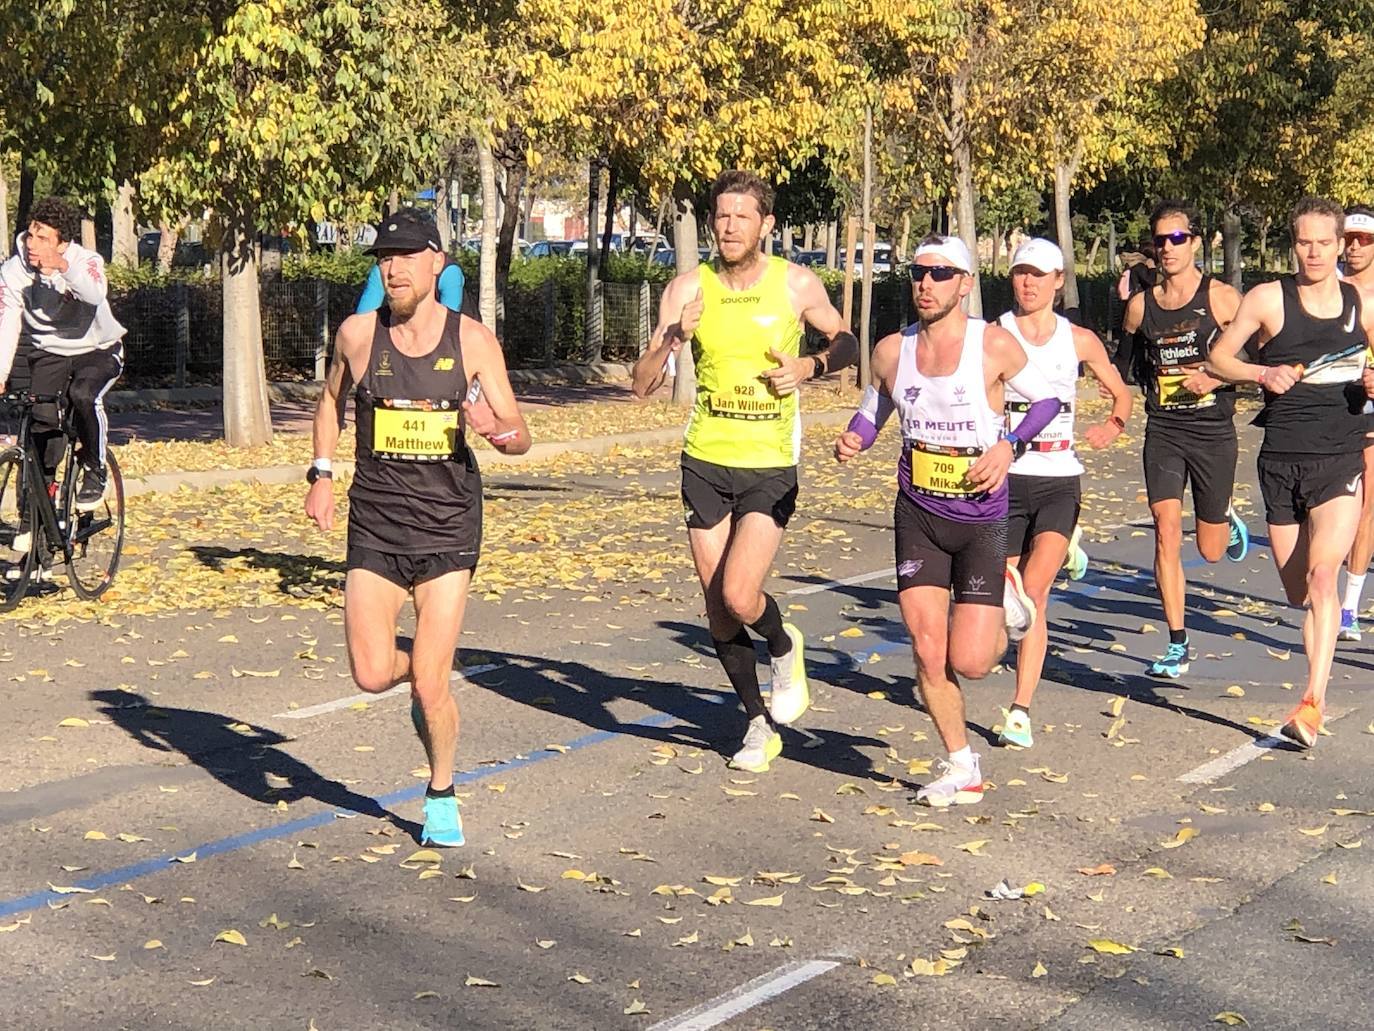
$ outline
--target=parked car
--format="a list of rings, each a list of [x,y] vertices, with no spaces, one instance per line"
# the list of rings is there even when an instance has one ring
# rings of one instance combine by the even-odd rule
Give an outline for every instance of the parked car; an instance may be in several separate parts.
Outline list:
[[[565,240],[544,240],[538,241],[531,245],[526,256],[531,258],[544,257],[567,257],[573,252],[573,245],[579,241]],[[585,243],[582,249],[585,253]]]
[[[797,264],[812,267],[824,266],[826,259],[826,252],[823,250],[812,250],[808,251],[797,251],[795,257],[791,259]]]
[[[876,246],[874,253],[875,259],[873,265],[874,274],[891,272],[893,268],[893,259],[892,248],[887,246]],[[854,261],[854,276],[861,276],[864,271],[864,251],[861,246],[855,248]],[[839,268],[844,269],[844,256],[842,251],[838,256],[838,262]]]

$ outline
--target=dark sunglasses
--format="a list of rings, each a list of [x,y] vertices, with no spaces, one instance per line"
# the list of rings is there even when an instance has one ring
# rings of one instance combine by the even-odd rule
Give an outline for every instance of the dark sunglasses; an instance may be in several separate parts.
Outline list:
[[[1362,232],[1348,232],[1343,235],[1348,246],[1352,243],[1362,247],[1367,246],[1374,245],[1374,234]]]
[[[947,282],[957,276],[965,274],[962,269],[951,266],[929,266],[911,265],[909,270],[911,281],[917,284],[922,283],[928,274],[935,282]]]
[[[1181,246],[1191,240],[1196,235],[1190,231],[1175,231],[1170,233],[1154,235],[1152,239],[1156,249],[1162,248],[1166,243],[1176,246]]]

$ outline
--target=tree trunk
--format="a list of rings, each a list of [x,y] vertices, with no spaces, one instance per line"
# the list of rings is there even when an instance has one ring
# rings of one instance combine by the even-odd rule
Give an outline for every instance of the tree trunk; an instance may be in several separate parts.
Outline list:
[[[1001,222],[994,222],[992,237],[991,266],[991,275],[996,278],[999,273],[999,262],[1003,245],[1003,235]]]
[[[513,256],[517,222],[522,211],[521,196],[527,172],[524,160],[518,158],[514,165],[506,169],[505,184],[505,198],[499,227],[495,263],[496,313],[496,336],[503,342],[506,338],[505,327],[507,287],[510,268]]]
[[[853,330],[853,284],[854,280],[853,269],[855,261],[858,226],[858,220],[846,212],[845,224],[846,223],[842,304],[842,315],[846,328]]]
[[[1054,204],[1057,240],[1064,255],[1065,270],[1064,274],[1063,303],[1065,309],[1079,308],[1080,303],[1076,272],[1075,249],[1072,230],[1070,204],[1070,191],[1075,169],[1070,163],[1057,162],[1054,169]]]
[[[95,251],[97,247],[96,226],[94,219],[83,215],[81,219],[81,236],[80,243],[83,248],[91,251]]]
[[[447,177],[440,177],[435,183],[434,189],[435,207],[435,219],[442,249],[446,253],[450,252],[452,241],[452,226],[449,217],[449,205],[448,182]]]
[[[692,192],[686,184],[680,183],[675,186],[673,195],[674,209],[674,241],[677,274],[681,275],[694,269],[699,264],[698,249],[698,228]],[[676,360],[676,372],[672,394],[673,402],[684,407],[693,404],[695,399],[696,383],[691,347],[689,342],[678,349]]]
[[[1108,226],[1108,271],[1115,273],[1119,271],[1118,266],[1118,245],[1116,227],[1114,219],[1109,221]]]
[[[825,224],[825,264],[827,268],[833,270],[836,266],[836,260],[838,229],[838,222],[832,219]]]
[[[956,215],[958,234],[967,247],[972,258],[973,270],[973,288],[968,297],[968,315],[980,319],[983,311],[982,304],[975,214],[976,194],[973,179],[971,144],[966,139],[954,148],[957,198]]]
[[[133,267],[137,265],[137,234],[134,213],[134,186],[127,180],[119,185],[115,202],[112,208],[113,237],[112,248],[112,264]]]
[[[230,220],[224,229],[221,257],[223,316],[223,417],[226,443],[232,447],[252,447],[270,443],[273,435],[269,408],[261,329],[261,315],[258,272],[254,258],[256,236],[249,218],[240,216]]]
[[[9,198],[8,181],[4,174],[0,171],[0,262],[9,256],[10,252],[12,233],[9,218]]]
[[[179,240],[183,220],[174,225],[165,221],[159,223],[160,233],[156,260],[159,272],[165,275],[170,272]]]
[[[794,237],[792,226],[789,224],[783,227],[781,236],[782,240],[782,244],[783,256],[790,260],[793,251]]]
[[[1240,213],[1234,205],[1228,205],[1223,214],[1222,226],[1224,275],[1225,281],[1238,291],[1242,289],[1242,223]]]
[[[601,300],[600,275],[600,245],[597,234],[600,225],[601,181],[601,161],[594,157],[589,163],[587,238],[587,262],[585,287],[584,332],[584,362],[597,362],[601,360],[604,341]]]
[[[28,214],[34,201],[36,173],[28,159],[28,153],[23,153],[21,159],[16,225],[17,231],[22,232],[27,230],[29,221]]]
[[[393,188],[388,195],[387,204],[387,215],[394,214],[400,209],[401,205],[399,189]]]
[[[1271,220],[1267,215],[1262,220],[1258,242],[1258,263],[1260,271],[1266,271],[1267,251],[1267,242],[1270,228]]]
[[[519,239],[528,242],[531,233],[530,224],[532,220],[533,208],[535,202],[534,185],[526,176],[525,192],[522,204],[522,212],[520,224]]]
[[[1087,258],[1085,268],[1086,274],[1092,276],[1096,259],[1101,246],[1101,237],[1095,235],[1092,242]]]
[[[653,257],[659,249],[662,236],[663,223],[670,203],[668,198],[663,198],[658,206],[654,228],[654,234],[647,252],[646,262],[652,264]]]
[[[910,245],[911,221],[910,210],[903,212],[901,220],[901,228],[896,247],[895,256],[898,261],[905,262],[909,253]]]
[[[498,220],[497,211],[496,162],[491,147],[482,139],[477,140],[477,152],[481,184],[483,217],[480,248],[479,269],[479,312],[482,322],[494,331],[497,323],[496,261]]]
[[[1213,228],[1206,213],[1202,217],[1202,241],[1201,256],[1204,273],[1209,274],[1213,271]]]
[[[601,235],[599,263],[599,277],[603,282],[607,281],[609,274],[609,255],[612,248],[612,242],[619,187],[619,178],[617,170],[614,166],[609,166],[608,170],[604,220],[604,227]]]
[[[805,224],[803,234],[803,250],[809,252],[814,250],[815,236],[815,224],[809,222]]]
[[[638,213],[638,195],[637,191],[631,191],[628,204],[629,210],[629,220],[625,240],[625,249],[627,253],[633,248],[638,232],[639,224]]]
[[[874,267],[876,263],[875,230],[872,220],[872,133],[873,113],[870,105],[865,111],[862,198],[863,243],[865,258],[861,287],[859,347],[859,363],[857,385],[863,390],[871,382],[870,351],[872,323],[872,298]]]

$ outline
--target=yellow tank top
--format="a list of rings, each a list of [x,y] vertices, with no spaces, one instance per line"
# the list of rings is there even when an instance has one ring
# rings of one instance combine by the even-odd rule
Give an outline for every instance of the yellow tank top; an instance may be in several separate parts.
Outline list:
[[[767,258],[767,267],[755,285],[748,290],[733,290],[724,285],[712,267],[703,264],[698,270],[705,308],[691,344],[697,382],[695,403],[684,441],[684,452],[700,460],[734,468],[779,468],[795,466],[800,458],[800,411],[797,392],[779,398],[759,375],[778,365],[769,354],[772,348],[792,358],[798,356],[803,329],[787,290],[787,260],[776,256]]]

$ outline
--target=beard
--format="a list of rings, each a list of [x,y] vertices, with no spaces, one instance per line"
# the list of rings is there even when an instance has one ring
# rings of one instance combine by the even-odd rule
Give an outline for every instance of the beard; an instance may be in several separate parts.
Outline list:
[[[394,322],[405,322],[414,316],[419,307],[431,294],[432,290],[419,291],[413,290],[402,297],[397,297],[388,293],[386,297],[387,305],[391,312]]]
[[[918,307],[918,320],[922,325],[927,327],[936,323],[952,312],[960,303],[962,299],[959,295],[955,294],[947,303],[940,308],[928,314],[922,313]]]

